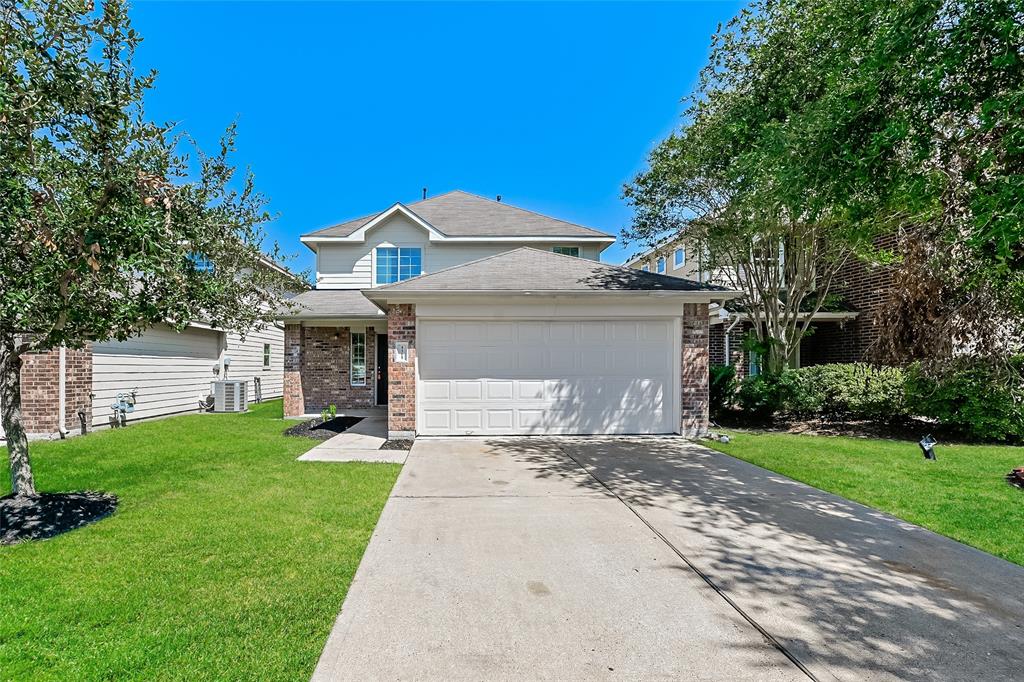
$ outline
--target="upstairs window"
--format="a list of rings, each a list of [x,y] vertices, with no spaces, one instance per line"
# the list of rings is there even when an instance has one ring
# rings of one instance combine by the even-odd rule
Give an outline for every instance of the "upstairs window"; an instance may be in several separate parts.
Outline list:
[[[657,272],[660,274],[664,274],[666,269],[666,259],[663,257],[659,257],[657,260]]]
[[[579,247],[573,246],[556,246],[552,248],[554,253],[568,256],[579,257]]]
[[[350,374],[352,386],[366,386],[366,337],[365,332],[351,332]]]
[[[263,368],[266,369],[270,368],[271,364],[271,344],[263,344]]]
[[[644,272],[648,272],[650,271],[650,267],[649,263],[644,263],[640,269]]]
[[[677,269],[685,265],[685,248],[677,248],[674,253],[674,267]]]
[[[395,247],[377,247],[376,252],[377,261],[376,266],[376,284],[380,285],[394,283],[415,277],[422,274],[422,254],[420,248]]]

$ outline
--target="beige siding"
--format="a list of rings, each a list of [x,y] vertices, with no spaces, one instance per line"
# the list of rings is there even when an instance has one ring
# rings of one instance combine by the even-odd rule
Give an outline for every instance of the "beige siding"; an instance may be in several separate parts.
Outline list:
[[[420,247],[423,251],[423,267],[426,274],[474,260],[505,252],[524,246],[531,246],[542,249],[551,249],[555,244],[531,242],[502,242],[467,244],[448,244],[441,242],[429,242],[427,232],[403,216],[397,215],[368,232],[365,243],[323,243],[319,245],[317,259],[317,288],[367,288],[373,286],[375,269],[374,258],[374,249],[379,246]],[[602,246],[588,243],[578,243],[569,240],[556,244],[562,246],[579,246],[581,257],[598,260]]]
[[[136,390],[135,411],[128,416],[130,421],[198,410],[201,399],[210,394],[211,382],[218,378],[214,371],[219,363],[222,333],[193,327],[179,333],[164,325],[157,325],[140,336],[123,342],[111,341],[93,344],[93,424],[95,429],[108,426],[113,413],[110,406],[118,393]]]
[[[225,354],[231,358],[231,363],[226,372],[226,379],[245,379],[248,383],[248,395],[251,402],[255,397],[253,378],[258,376],[261,380],[263,400],[283,396],[283,368],[284,334],[283,329],[273,324],[267,327],[249,332],[244,341],[239,334],[231,333],[227,334],[227,347]],[[270,367],[264,367],[263,361],[264,344],[270,344]]]

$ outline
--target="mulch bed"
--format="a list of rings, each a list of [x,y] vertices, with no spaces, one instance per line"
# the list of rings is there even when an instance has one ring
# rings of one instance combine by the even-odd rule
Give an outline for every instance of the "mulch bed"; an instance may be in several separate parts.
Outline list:
[[[799,434],[822,436],[842,436],[854,438],[888,439],[917,442],[926,435],[930,434],[940,441],[947,444],[963,441],[934,422],[912,419],[888,424],[869,421],[835,421],[819,419],[805,420],[777,419],[767,422],[753,420],[740,413],[733,412],[718,416],[714,421],[719,427],[744,431]]]
[[[383,443],[379,449],[384,450],[410,450],[413,444],[414,440],[388,440]]]
[[[362,420],[363,417],[342,416],[330,419],[325,422],[318,418],[300,423],[286,430],[284,435],[304,437],[319,440],[327,440],[347,430]]]
[[[118,499],[115,495],[93,492],[46,493],[33,497],[15,497],[11,495],[0,498],[0,545],[12,545],[23,541],[45,539],[95,522],[112,514],[118,505]]]

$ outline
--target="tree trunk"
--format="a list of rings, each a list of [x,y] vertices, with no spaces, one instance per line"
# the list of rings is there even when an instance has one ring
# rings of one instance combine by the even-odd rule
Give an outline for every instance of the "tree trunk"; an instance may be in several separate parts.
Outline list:
[[[0,343],[0,414],[6,438],[9,455],[12,490],[16,496],[35,496],[37,493],[30,463],[27,438],[24,430],[21,411],[20,376],[22,361],[21,351],[13,340],[2,339]]]

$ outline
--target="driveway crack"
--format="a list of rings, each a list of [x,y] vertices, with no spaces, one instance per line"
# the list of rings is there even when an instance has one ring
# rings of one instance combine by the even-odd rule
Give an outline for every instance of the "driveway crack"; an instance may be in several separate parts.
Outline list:
[[[712,589],[738,614],[760,633],[765,640],[788,659],[812,681],[820,682],[801,660],[737,603],[708,575],[704,572],[690,559],[667,537],[643,516],[629,501],[619,494],[607,483],[560,444],[556,442],[554,446],[631,512],[683,562]]]

